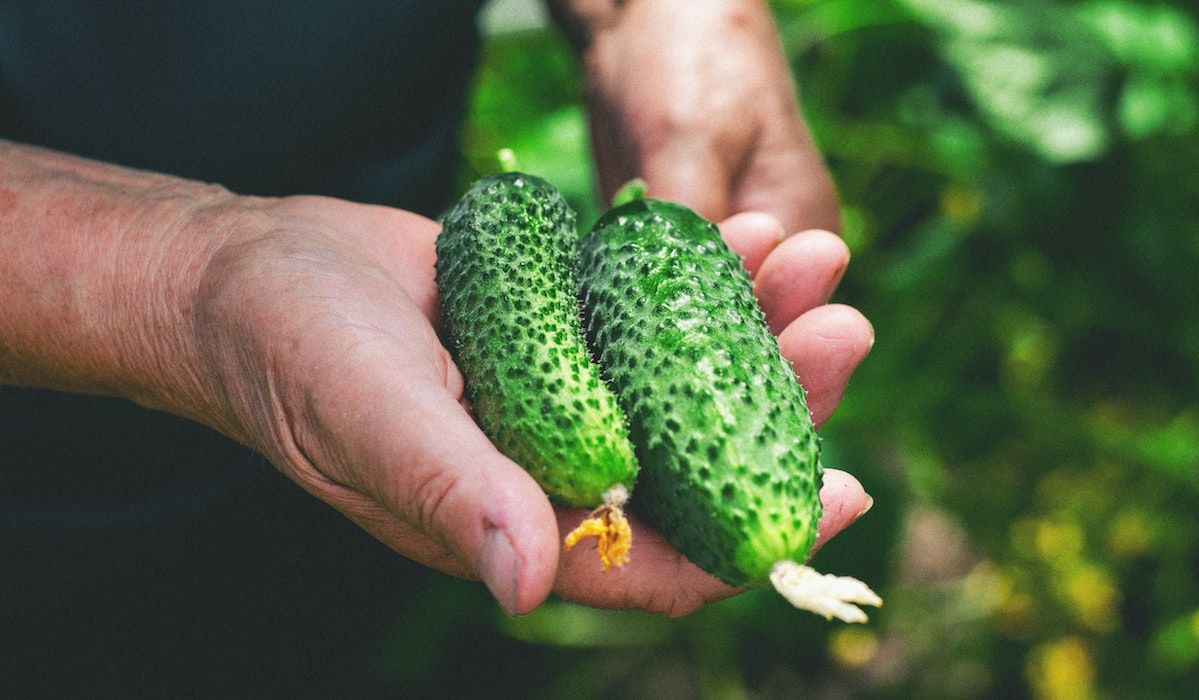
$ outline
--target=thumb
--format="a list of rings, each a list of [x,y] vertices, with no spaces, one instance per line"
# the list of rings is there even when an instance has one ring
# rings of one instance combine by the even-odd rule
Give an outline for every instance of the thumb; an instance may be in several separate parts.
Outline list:
[[[852,524],[869,510],[873,504],[873,498],[867,494],[859,481],[848,473],[837,469],[825,468],[820,496],[823,506],[822,516],[818,526],[818,534],[811,553],[812,555],[831,538]]]
[[[367,456],[364,463],[384,466],[363,476],[359,487],[392,514],[472,567],[509,614],[525,613],[536,607],[548,595],[557,571],[560,544],[555,514],[545,494],[525,470],[497,451],[464,409],[443,386],[431,383],[422,387],[409,384],[401,389],[403,394],[374,404],[384,407],[368,429],[375,436],[391,436],[375,443],[378,454]]]

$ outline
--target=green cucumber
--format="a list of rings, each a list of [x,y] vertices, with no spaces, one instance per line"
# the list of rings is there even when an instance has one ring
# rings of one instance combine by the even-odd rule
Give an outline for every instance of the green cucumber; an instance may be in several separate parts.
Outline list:
[[[630,434],[642,467],[636,501],[667,539],[691,561],[732,586],[774,586],[799,607],[848,620],[865,620],[865,615],[852,603],[881,604],[863,583],[842,577],[822,576],[799,564],[807,559],[815,540],[821,512],[819,444],[800,384],[765,322],[740,259],[723,241],[717,228],[684,206],[652,199],[635,199],[606,213],[582,242],[581,292],[590,336],[608,380],[630,420]]]
[[[601,507],[567,542],[568,549],[582,537],[597,536],[605,566],[624,563],[631,534],[619,508],[633,487],[638,467],[628,436],[625,418],[586,346],[578,310],[578,239],[574,213],[557,189],[538,177],[507,171],[477,181],[443,219],[443,229],[436,243],[436,275],[444,323],[456,363],[464,375],[467,394],[481,426],[499,450],[528,471],[552,499],[569,506]]]

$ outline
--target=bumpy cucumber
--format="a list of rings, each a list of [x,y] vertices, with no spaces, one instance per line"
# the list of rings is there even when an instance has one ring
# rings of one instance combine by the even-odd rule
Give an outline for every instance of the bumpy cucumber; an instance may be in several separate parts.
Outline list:
[[[731,585],[774,585],[797,606],[849,620],[866,619],[853,602],[875,604],[881,601],[860,582],[839,577],[822,576],[801,565],[813,546],[821,513],[819,444],[800,384],[767,326],[739,257],[724,244],[716,227],[685,207],[653,199],[635,199],[606,213],[582,242],[581,288],[589,333],[608,378],[630,420],[630,433],[642,467],[636,500],[671,543],[696,564]]]
[[[455,359],[466,380],[466,391],[482,428],[499,450],[529,471],[551,498],[566,505],[588,507],[608,504],[567,541],[569,547],[585,536],[598,536],[605,566],[624,563],[630,534],[618,508],[633,486],[638,466],[628,439],[625,418],[587,349],[578,310],[578,240],[574,213],[557,189],[538,177],[509,171],[478,180],[446,216],[437,243],[436,272],[444,323]]]

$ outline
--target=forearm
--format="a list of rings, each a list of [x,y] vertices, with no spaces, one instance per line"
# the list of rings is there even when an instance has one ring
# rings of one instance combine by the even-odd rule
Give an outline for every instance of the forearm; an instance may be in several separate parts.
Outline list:
[[[207,231],[193,224],[232,197],[223,189],[170,177],[129,170],[22,145],[0,142],[0,383],[128,397],[143,404],[187,414],[198,406],[203,390],[195,376],[189,314],[203,267],[225,234],[218,225]]]

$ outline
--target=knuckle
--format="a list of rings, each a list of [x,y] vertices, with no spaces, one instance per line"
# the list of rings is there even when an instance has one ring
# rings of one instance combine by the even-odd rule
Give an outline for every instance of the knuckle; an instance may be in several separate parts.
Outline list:
[[[692,585],[688,585],[689,575],[693,575],[694,567],[683,555],[676,553],[673,565],[674,571],[665,581],[673,582],[654,588],[650,593],[645,606],[646,610],[671,618],[679,618],[693,613],[706,602],[705,596]]]
[[[450,352],[443,347],[438,346],[435,361],[440,368],[444,385],[455,400],[461,401],[464,395],[465,387],[465,378],[454,361]]]
[[[666,608],[662,611],[665,616],[676,619],[683,617],[696,611],[703,603],[703,600],[690,594],[679,594],[671,597],[667,602]]]
[[[452,494],[459,488],[460,478],[451,472],[438,468],[431,468],[428,472],[417,477],[411,485],[410,491],[407,495],[407,502],[409,506],[408,520],[422,532],[431,533],[437,530],[447,504],[453,501]]]

